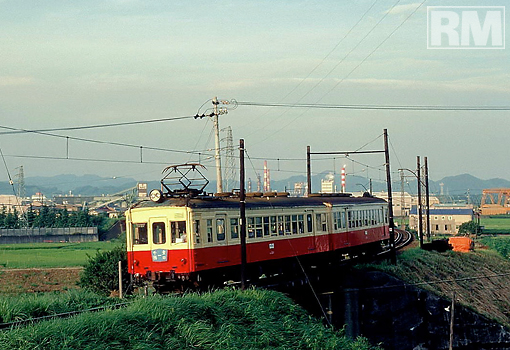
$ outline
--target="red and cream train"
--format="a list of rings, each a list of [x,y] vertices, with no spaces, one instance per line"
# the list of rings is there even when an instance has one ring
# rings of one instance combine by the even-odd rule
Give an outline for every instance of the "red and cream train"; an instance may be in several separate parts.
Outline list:
[[[240,236],[240,204],[238,196],[176,195],[138,202],[126,212],[128,269],[138,280],[152,281],[157,289],[171,289],[197,286],[218,285],[230,280],[239,281],[241,259]],[[389,240],[387,212],[388,202],[371,196],[355,197],[346,194],[314,195],[307,197],[290,197],[285,193],[250,193],[246,197],[247,267],[252,280],[262,276],[297,273],[296,256],[300,264],[311,266],[341,260],[350,255],[379,251]]]

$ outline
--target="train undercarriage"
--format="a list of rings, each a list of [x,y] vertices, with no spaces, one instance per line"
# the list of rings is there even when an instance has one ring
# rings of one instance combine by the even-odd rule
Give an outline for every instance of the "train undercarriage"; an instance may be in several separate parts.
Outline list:
[[[334,278],[342,266],[350,262],[356,263],[373,260],[379,254],[388,249],[388,240],[375,242],[361,246],[347,248],[333,252],[312,254],[282,259],[250,263],[246,265],[245,275],[247,284],[252,286],[267,287],[276,285],[292,287],[296,284],[303,284],[315,281]],[[162,294],[168,293],[190,291],[204,291],[231,286],[241,286],[241,265],[236,265],[186,274],[178,274],[173,271],[165,272],[149,272],[144,276],[138,276],[137,280],[138,284],[151,284],[155,291]]]

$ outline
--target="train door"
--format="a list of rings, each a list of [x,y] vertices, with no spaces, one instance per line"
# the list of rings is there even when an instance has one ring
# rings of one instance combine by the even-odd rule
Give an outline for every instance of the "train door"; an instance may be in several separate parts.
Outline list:
[[[308,248],[309,251],[315,251],[317,248],[317,240],[315,227],[314,222],[315,214],[313,209],[310,209],[305,211],[306,231],[310,236],[310,238]]]
[[[227,214],[215,214],[215,233],[216,249],[217,259],[218,259],[217,263],[221,265],[229,262],[228,245],[227,224]]]
[[[168,262],[168,248],[167,244],[168,240],[168,234],[167,221],[165,217],[157,217],[149,219],[150,234],[149,235],[149,245],[151,253],[152,262]]]

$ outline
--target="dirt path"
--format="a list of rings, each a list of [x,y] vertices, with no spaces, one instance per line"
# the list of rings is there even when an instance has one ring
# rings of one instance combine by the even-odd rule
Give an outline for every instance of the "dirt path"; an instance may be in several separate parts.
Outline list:
[[[84,269],[78,266],[73,268],[51,268],[43,269],[39,268],[25,269],[0,269],[0,294],[14,294],[36,292],[45,292],[58,291],[78,288],[77,283],[79,279],[79,274]]]

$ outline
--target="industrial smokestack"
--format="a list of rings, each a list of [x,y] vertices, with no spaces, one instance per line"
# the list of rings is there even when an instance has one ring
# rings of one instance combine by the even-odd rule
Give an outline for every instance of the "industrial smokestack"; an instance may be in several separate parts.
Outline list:
[[[346,192],[346,188],[345,190],[346,184],[346,173],[345,169],[346,165],[345,164],[342,168],[341,173],[341,192],[344,193]]]

